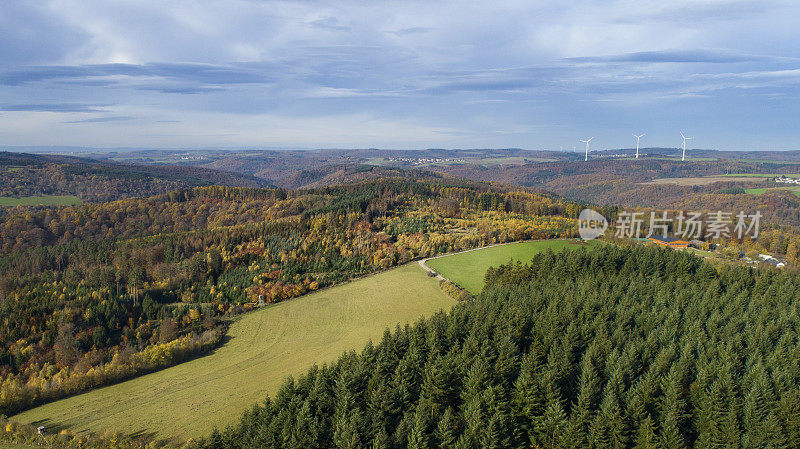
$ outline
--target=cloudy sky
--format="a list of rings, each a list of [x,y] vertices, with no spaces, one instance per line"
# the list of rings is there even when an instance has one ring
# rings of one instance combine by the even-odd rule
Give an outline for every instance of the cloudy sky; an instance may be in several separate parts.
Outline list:
[[[593,148],[631,147],[634,133],[646,133],[643,145],[678,146],[680,129],[695,137],[692,147],[728,149],[800,149],[800,3],[795,0],[597,1],[392,1],[148,0],[126,1],[59,0],[2,0],[0,16],[0,145],[72,145],[98,147],[129,147],[446,148],[515,147],[534,149],[572,149],[579,139],[594,136]]]

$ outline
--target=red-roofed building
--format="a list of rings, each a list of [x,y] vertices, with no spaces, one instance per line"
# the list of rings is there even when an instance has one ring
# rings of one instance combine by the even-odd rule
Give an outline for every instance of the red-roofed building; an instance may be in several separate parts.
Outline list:
[[[648,239],[654,243],[663,246],[673,248],[686,248],[690,245],[688,241],[682,240],[675,238],[663,236],[649,236]]]

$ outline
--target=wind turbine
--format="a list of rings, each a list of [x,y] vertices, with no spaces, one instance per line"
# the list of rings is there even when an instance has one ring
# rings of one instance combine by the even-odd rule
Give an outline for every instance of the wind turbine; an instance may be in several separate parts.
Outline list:
[[[589,142],[594,139],[592,137],[587,140],[580,140],[580,141],[585,143],[586,145],[585,161],[589,161],[588,160]]]
[[[681,132],[679,133],[681,134],[683,141],[683,146],[682,161],[685,161],[685,155],[686,145],[686,141],[689,140],[693,139],[693,137],[687,137]]]
[[[644,132],[642,135],[638,135],[634,134],[633,135],[637,140],[636,154],[635,158],[638,159],[639,155],[639,142],[641,137],[645,136]]]

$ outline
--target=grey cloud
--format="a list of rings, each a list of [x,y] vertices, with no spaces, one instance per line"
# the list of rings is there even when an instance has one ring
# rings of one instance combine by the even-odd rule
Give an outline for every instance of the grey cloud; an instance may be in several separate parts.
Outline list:
[[[756,2],[743,0],[647,2],[577,0],[569,5],[514,0],[491,3],[447,2],[402,2],[228,1],[185,4],[145,0],[108,5],[103,2],[0,0],[0,99],[0,111],[50,111],[75,113],[29,120],[25,113],[4,112],[0,135],[21,142],[55,139],[93,145],[92,139],[136,139],[153,143],[203,140],[192,134],[200,122],[208,133],[223,134],[231,129],[249,143],[266,138],[271,121],[289,117],[306,131],[279,143],[303,145],[307,134],[315,144],[324,140],[314,134],[327,132],[336,143],[340,132],[359,145],[357,131],[319,131],[308,122],[326,126],[345,116],[377,118],[404,130],[392,136],[411,135],[408,116],[437,128],[471,128],[491,136],[517,122],[548,121],[583,127],[604,116],[621,124],[633,115],[655,121],[684,120],[688,112],[676,106],[682,95],[708,95],[703,101],[716,120],[735,122],[746,110],[765,109],[749,116],[778,118],[797,117],[795,104],[773,114],[760,101],[762,97],[797,97],[799,59],[771,55],[798,55],[797,8],[787,0]],[[102,123],[121,120],[122,114],[136,115],[139,119],[105,131]],[[65,120],[85,126],[61,126],[63,137],[41,131]],[[266,115],[270,120],[241,120],[229,114]],[[182,118],[182,125],[159,125],[155,118]],[[504,144],[535,144],[541,137],[533,133],[523,140]],[[142,138],[162,128],[175,132],[153,139]],[[625,99],[609,109],[608,99]],[[658,103],[659,98],[677,99]]]
[[[427,32],[432,31],[432,28],[426,27],[409,27],[411,28],[406,28],[391,32],[398,36],[404,36],[423,33]]]
[[[350,31],[351,27],[344,25],[340,24],[338,20],[334,17],[327,17],[310,22],[310,25],[316,28],[331,31]]]
[[[222,65],[214,64],[182,63],[152,63],[143,65],[123,64],[108,64],[69,66],[38,66],[0,72],[0,84],[13,85],[20,85],[34,82],[51,81],[84,81],[102,77],[125,76],[134,78],[153,77],[219,85],[232,84],[259,83],[270,82],[274,79],[264,72],[241,64]]]
[[[7,111],[23,111],[46,112],[60,112],[65,113],[78,112],[82,113],[101,112],[105,112],[104,105],[79,104],[75,103],[49,103],[45,104],[20,104],[0,105],[0,110]]]
[[[786,58],[778,58],[770,56],[739,54],[725,51],[713,50],[676,50],[672,51],[647,51],[605,56],[596,56],[565,58],[565,61],[580,63],[626,63],[630,62],[651,63],[733,63],[767,61],[777,61],[786,60]]]
[[[77,120],[65,121],[64,123],[70,124],[91,123],[99,123],[121,121],[125,121],[134,119],[134,117],[128,116],[107,116],[105,117],[100,117]]]
[[[512,91],[532,87],[535,83],[530,80],[485,80],[481,81],[476,80],[472,81],[462,81],[443,84],[425,89],[428,93],[444,93],[462,91],[471,91],[475,92],[488,91]]]
[[[141,90],[154,91],[163,93],[180,94],[198,94],[222,91],[226,90],[218,87],[183,86],[154,86],[139,86],[135,89]]]
[[[2,2],[0,13],[0,65],[49,63],[62,59],[65,54],[85,44],[90,38],[89,34],[77,27],[69,25],[61,18],[48,11],[45,2],[36,2],[7,0]]]
[[[727,21],[745,19],[760,15],[769,10],[776,12],[787,6],[792,7],[791,0],[752,1],[748,0],[719,0],[721,1],[671,2],[663,2],[657,14],[643,14],[638,20],[646,18],[662,20],[666,17],[676,21],[685,22]]]

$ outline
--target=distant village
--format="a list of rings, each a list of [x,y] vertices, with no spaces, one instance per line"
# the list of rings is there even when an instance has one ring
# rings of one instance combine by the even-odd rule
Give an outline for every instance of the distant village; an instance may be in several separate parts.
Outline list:
[[[443,158],[419,158],[397,157],[391,157],[387,158],[389,162],[404,163],[414,165],[422,165],[442,163],[462,163],[467,162],[463,159]]]
[[[800,178],[795,178],[787,177],[783,174],[782,176],[774,178],[774,181],[778,183],[791,184],[795,184],[800,185]]]

